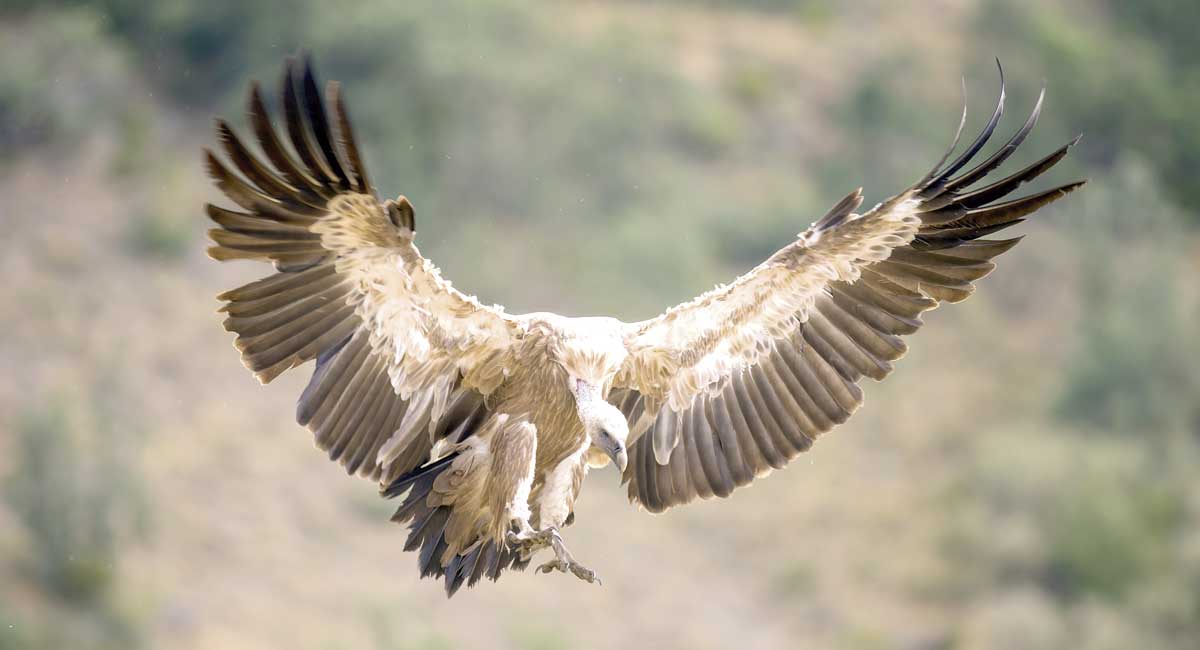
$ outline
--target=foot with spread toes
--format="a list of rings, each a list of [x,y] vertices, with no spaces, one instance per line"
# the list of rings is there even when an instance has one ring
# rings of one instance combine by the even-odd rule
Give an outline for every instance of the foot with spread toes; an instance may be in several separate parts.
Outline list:
[[[576,561],[567,549],[557,528],[550,527],[539,531],[513,532],[508,533],[508,542],[516,548],[522,560],[527,560],[538,551],[547,547],[552,548],[556,558],[538,566],[538,572],[549,573],[556,571],[573,574],[580,579],[589,583],[602,584],[595,572]]]

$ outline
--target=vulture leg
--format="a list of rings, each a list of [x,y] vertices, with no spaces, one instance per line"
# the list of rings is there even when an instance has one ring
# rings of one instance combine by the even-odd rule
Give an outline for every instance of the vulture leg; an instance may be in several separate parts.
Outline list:
[[[569,552],[556,528],[548,528],[549,534],[549,543],[555,554],[556,558],[538,567],[538,572],[549,573],[556,571],[565,573],[570,572],[580,579],[590,583],[601,584],[600,580],[594,571],[575,561]]]

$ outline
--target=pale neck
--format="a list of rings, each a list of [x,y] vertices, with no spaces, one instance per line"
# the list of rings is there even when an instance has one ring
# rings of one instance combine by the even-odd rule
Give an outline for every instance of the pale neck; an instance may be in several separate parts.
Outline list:
[[[601,399],[600,388],[583,380],[572,378],[571,392],[575,395],[576,400],[582,404],[594,402]]]

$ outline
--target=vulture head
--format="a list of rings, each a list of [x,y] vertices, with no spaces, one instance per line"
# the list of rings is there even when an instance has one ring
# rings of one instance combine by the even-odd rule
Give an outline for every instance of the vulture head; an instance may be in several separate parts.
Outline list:
[[[615,465],[619,471],[623,473],[628,461],[626,442],[629,432],[626,417],[620,410],[602,398],[598,389],[584,381],[576,379],[572,381],[572,392],[575,397],[578,416],[591,441],[592,448],[602,451]]]

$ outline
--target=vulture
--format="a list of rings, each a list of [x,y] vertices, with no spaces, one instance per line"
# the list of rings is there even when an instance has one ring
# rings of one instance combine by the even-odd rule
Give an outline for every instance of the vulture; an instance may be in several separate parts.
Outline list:
[[[415,210],[407,198],[381,199],[368,175],[338,83],[320,89],[309,58],[286,60],[280,94],[283,130],[276,130],[257,83],[249,85],[248,116],[258,154],[220,118],[214,123],[223,158],[206,149],[206,170],[235,208],[206,205],[214,260],[267,260],[275,272],[218,296],[241,360],[263,384],[304,362],[315,361],[313,373],[298,402],[296,418],[346,471],[378,482],[382,497],[399,500],[392,520],[409,527],[403,550],[416,551],[420,575],[443,578],[447,595],[510,569],[525,569],[540,550],[553,552],[539,571],[568,573],[594,583],[597,574],[574,558],[562,540],[588,469],[614,464],[633,503],[655,514],[698,499],[727,496],[807,451],[817,437],[847,420],[863,402],[861,378],[884,379],[907,348],[905,337],[920,329],[922,312],[966,299],[1000,256],[1020,240],[988,238],[1082,186],[1082,180],[1018,198],[1005,198],[1058,163],[1078,138],[1009,176],[984,183],[1025,141],[1041,111],[1045,88],[1022,127],[985,160],[976,161],[1001,117],[1005,98],[1002,68],[998,103],[980,134],[955,157],[966,116],[966,103],[952,146],[931,171],[907,189],[861,213],[862,189],[852,192],[756,268],[650,320],[628,323],[609,317],[574,318],[548,312],[513,315],[457,290],[417,248]]]

